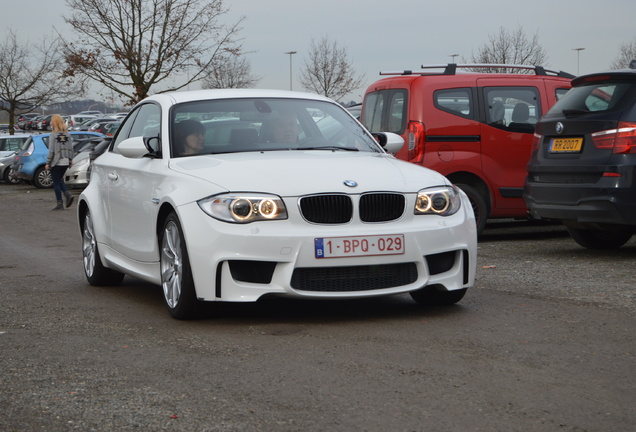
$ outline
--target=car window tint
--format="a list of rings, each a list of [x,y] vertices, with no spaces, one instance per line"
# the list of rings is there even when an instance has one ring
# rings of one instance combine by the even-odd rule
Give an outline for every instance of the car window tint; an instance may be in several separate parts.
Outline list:
[[[381,123],[384,104],[386,99],[389,95],[389,91],[378,91],[367,94],[364,101],[361,119],[362,124],[371,132],[382,132],[382,123]]]
[[[611,83],[598,83],[590,85],[585,85],[572,88],[567,94],[558,101],[546,115],[547,119],[553,116],[561,116],[564,112],[568,115],[578,115],[590,112],[600,112],[617,110],[621,110],[636,97],[636,89],[631,83],[617,82]]]
[[[467,118],[472,118],[473,114],[472,106],[473,106],[471,89],[467,88],[460,88],[456,89],[448,89],[438,90],[434,92],[434,102],[437,108],[455,115]]]
[[[127,138],[138,137],[159,137],[160,133],[160,115],[161,111],[158,105],[150,103],[139,106],[133,115],[129,116],[126,121],[121,127],[113,146],[115,152],[120,142]],[[160,141],[154,140],[152,141],[157,143]]]
[[[491,126],[501,129],[517,132],[521,132],[532,133],[537,122],[541,114],[540,99],[538,89],[534,87],[485,87],[484,92],[486,123]]]
[[[370,132],[380,132],[382,131],[402,134],[406,127],[406,118],[408,98],[408,93],[406,89],[392,89],[388,90],[382,90],[367,94],[363,106],[363,112],[361,118],[362,123]]]
[[[9,137],[0,141],[0,150],[5,151],[16,151],[20,149],[21,145],[25,140],[26,142],[26,138],[19,138]]]
[[[568,88],[557,88],[555,91],[556,100],[558,100],[566,94],[569,90]]]

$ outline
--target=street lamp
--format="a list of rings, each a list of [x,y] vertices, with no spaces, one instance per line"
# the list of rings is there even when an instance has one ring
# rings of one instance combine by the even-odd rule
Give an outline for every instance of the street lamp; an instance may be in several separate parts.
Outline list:
[[[290,51],[283,53],[290,56],[290,71],[289,73],[290,77],[290,90],[292,90],[292,55],[296,54],[298,52],[296,51]]]
[[[448,56],[451,57],[452,61],[450,62],[455,63],[455,57],[456,57],[460,54],[452,54]]]
[[[580,51],[585,50],[585,48],[574,48],[573,50],[577,51],[577,75],[579,75],[579,67]]]

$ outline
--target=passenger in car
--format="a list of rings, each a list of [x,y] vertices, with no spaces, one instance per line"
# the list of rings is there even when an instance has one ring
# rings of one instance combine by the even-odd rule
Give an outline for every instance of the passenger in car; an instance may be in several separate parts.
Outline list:
[[[194,120],[183,120],[175,124],[175,130],[174,134],[175,140],[175,146],[174,151],[176,156],[185,156],[199,154],[203,152],[204,148],[205,127],[199,122]]]

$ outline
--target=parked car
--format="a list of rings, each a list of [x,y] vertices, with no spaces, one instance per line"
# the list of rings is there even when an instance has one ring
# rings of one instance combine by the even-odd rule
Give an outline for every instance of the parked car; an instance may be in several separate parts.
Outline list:
[[[86,110],[78,113],[77,115],[92,115],[98,117],[103,117],[104,115],[105,114],[100,111],[96,110]]]
[[[24,130],[28,130],[27,124],[29,120],[39,115],[38,113],[26,113],[24,114],[20,114],[17,119],[16,123],[20,129]]]
[[[38,122],[37,125],[37,129],[41,131],[50,131],[52,130],[50,122],[54,114],[53,114],[42,117]],[[64,121],[67,126],[70,124],[70,116],[66,115],[62,115],[62,117]]]
[[[83,144],[83,147],[81,151],[77,153],[73,160],[72,166],[65,171],[65,183],[70,187],[84,187],[88,184],[89,180],[91,164],[95,158],[104,152],[110,143],[112,137],[94,138]]]
[[[13,171],[12,166],[15,159],[15,153],[8,154],[10,155],[0,157],[0,179],[4,180],[6,183],[13,184],[17,184],[21,183],[21,180],[16,178]]]
[[[527,211],[523,198],[523,189],[535,123],[570,87],[572,75],[535,66],[497,65],[497,70],[531,70],[535,75],[516,73],[457,73],[457,69],[492,70],[494,65],[448,65],[424,66],[420,69],[380,73],[391,77],[381,79],[368,87],[364,97],[361,118],[362,124],[373,133],[382,130],[400,134],[408,144],[396,154],[398,158],[436,170],[458,185],[469,197],[475,213],[479,232],[483,230],[488,218],[527,218]]]
[[[0,135],[8,134],[10,133],[10,129],[9,124],[0,124]],[[20,126],[14,125],[13,130],[14,128],[14,132],[21,132]]]
[[[33,131],[38,129],[38,122],[46,116],[42,115],[37,115],[37,116],[27,119],[25,126],[25,130]]]
[[[32,135],[26,134],[18,134],[10,135],[0,135],[0,157],[5,157],[15,153],[20,150],[21,145]]]
[[[88,131],[100,133],[104,135],[108,135],[108,131],[113,131],[113,126],[115,130],[117,129],[112,125],[115,123],[120,124],[119,120],[111,118],[105,118],[101,119],[97,119],[89,126]]]
[[[33,183],[38,188],[51,188],[53,185],[50,171],[45,169],[46,161],[48,154],[48,140],[50,133],[35,135],[30,136],[28,140],[23,143],[20,150],[17,154],[14,162],[12,166],[16,178]],[[70,132],[74,141],[92,137],[99,137],[103,135],[91,132]]]
[[[420,304],[452,304],[460,300],[475,280],[477,235],[473,213],[466,195],[437,172],[395,159],[340,105],[322,96],[284,91],[234,89],[167,93],[155,95],[137,104],[122,125],[108,150],[94,161],[89,184],[79,197],[78,210],[85,276],[91,285],[120,284],[125,273],[161,286],[169,313],[176,319],[194,316],[201,301],[252,301],[272,295],[311,299],[345,299],[408,293]],[[395,134],[379,132],[376,136],[389,152],[397,151],[404,141]],[[316,119],[333,118],[341,130],[326,140]],[[179,136],[195,136],[199,154],[186,155]],[[283,125],[285,134],[273,133]],[[184,133],[189,124],[197,127]]]
[[[81,115],[77,114],[75,115],[70,115],[69,118],[68,127],[70,128],[77,125],[81,124],[89,120],[93,120],[97,118],[97,116],[93,115]]]
[[[524,196],[532,217],[543,220],[560,221],[566,226],[573,239],[582,246],[594,249],[606,249],[617,248],[625,244],[636,231],[636,60],[631,63],[630,68],[583,75],[572,80],[572,88],[537,124],[532,154],[529,164]]]
[[[68,127],[69,131],[88,131],[89,127],[98,119],[95,117],[91,117],[80,123],[76,123],[75,125]]]
[[[19,134],[15,135],[0,135],[0,179],[4,180],[6,183],[17,184],[22,182],[13,175],[14,173],[11,167],[15,158],[16,153],[20,150],[21,146],[30,136],[29,134]]]

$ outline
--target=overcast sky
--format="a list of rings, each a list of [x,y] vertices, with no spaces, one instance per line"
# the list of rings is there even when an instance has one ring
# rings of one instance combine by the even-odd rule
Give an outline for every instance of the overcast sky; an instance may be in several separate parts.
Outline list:
[[[476,0],[459,0],[440,2],[417,0],[391,0],[379,3],[366,0],[318,0],[310,2],[299,0],[224,0],[231,11],[227,18],[228,23],[245,16],[242,33],[244,50],[251,52],[248,56],[254,74],[262,77],[258,88],[290,89],[290,56],[284,52],[297,51],[292,57],[292,86],[294,90],[303,90],[296,79],[308,56],[312,39],[317,41],[326,36],[346,49],[356,72],[365,75],[364,85],[350,96],[359,101],[367,86],[378,79],[380,70],[416,69],[422,64],[450,63],[452,54],[458,54],[456,61],[466,60],[503,27],[511,31],[521,26],[529,38],[538,33],[540,43],[548,53],[548,67],[576,74],[578,69],[581,74],[607,69],[617,56],[621,44],[632,41],[636,36],[634,20],[636,5],[635,0],[549,0],[522,1]],[[3,18],[0,25],[0,37],[11,27],[23,39],[33,42],[53,33],[53,26],[68,37],[71,33],[62,17],[66,9],[65,0],[32,0],[26,3],[13,0],[0,0]],[[16,20],[5,19],[7,13]],[[578,52],[573,48],[586,48]]]

